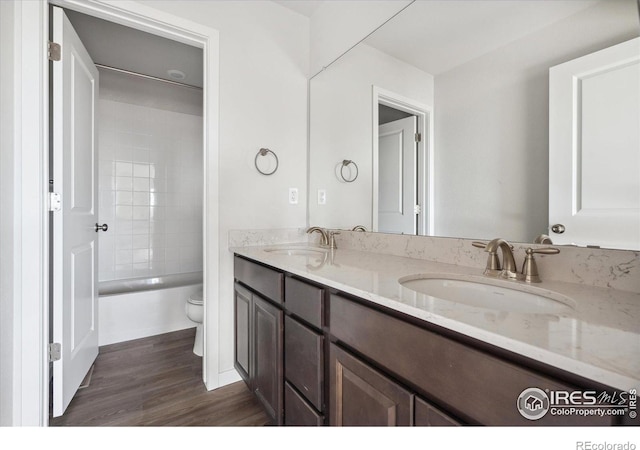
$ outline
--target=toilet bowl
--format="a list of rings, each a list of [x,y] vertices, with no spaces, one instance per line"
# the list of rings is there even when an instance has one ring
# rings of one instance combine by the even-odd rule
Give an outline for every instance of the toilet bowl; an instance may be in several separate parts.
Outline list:
[[[185,305],[186,314],[189,319],[197,324],[194,344],[192,352],[198,356],[203,356],[203,330],[202,332],[204,311],[203,304],[203,291],[198,291],[198,292],[191,294]]]

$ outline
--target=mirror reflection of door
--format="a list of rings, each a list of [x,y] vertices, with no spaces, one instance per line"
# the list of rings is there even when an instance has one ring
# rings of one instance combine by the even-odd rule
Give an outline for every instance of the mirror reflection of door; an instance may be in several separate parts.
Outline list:
[[[417,117],[409,113],[395,109],[385,105],[379,105],[378,158],[378,231],[390,233],[409,234],[417,234],[420,209],[418,202],[418,178]]]
[[[549,233],[555,244],[599,245],[610,248],[640,249],[640,125],[640,37],[550,68],[550,90]]]

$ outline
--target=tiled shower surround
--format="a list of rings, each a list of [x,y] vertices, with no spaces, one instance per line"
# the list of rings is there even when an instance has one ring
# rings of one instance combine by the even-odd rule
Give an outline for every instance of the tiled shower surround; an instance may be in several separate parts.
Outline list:
[[[99,110],[99,221],[110,225],[107,232],[99,232],[99,281],[202,271],[202,241],[203,171],[201,103],[197,104],[199,92],[155,81],[135,79],[131,76],[101,71]]]

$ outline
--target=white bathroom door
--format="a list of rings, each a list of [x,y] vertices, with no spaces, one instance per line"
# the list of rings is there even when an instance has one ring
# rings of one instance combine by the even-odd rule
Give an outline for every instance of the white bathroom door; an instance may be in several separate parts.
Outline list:
[[[609,248],[640,249],[640,37],[632,40],[550,68],[549,177],[549,235],[555,244],[596,245]]]
[[[60,194],[60,209],[53,212],[53,274],[52,285],[53,299],[52,312],[53,342],[61,344],[60,359],[53,362],[53,417],[63,414],[98,354],[98,317],[97,252],[97,146],[96,105],[98,89],[98,71],[62,9],[53,7],[53,40],[61,46],[61,60],[53,62],[53,159],[53,191]]]
[[[417,127],[417,119],[414,115],[406,118],[384,124],[379,126],[378,145],[378,231],[391,233],[416,234],[417,230],[417,212],[415,208],[417,204],[417,150],[415,138]]]

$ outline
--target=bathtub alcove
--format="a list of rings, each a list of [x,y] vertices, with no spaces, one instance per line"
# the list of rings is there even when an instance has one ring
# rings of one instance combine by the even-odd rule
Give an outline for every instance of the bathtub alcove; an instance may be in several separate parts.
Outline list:
[[[187,318],[185,311],[185,303],[191,294],[202,290],[202,272],[187,273],[106,281],[99,284],[99,345],[106,345],[194,327],[194,323]]]
[[[97,105],[98,135],[98,205],[100,222],[109,226],[98,235],[99,346],[195,327],[186,314],[185,305],[190,295],[203,289],[203,198],[204,194],[202,72],[202,53],[201,49],[129,29],[69,10],[69,17],[99,70],[99,93]],[[113,37],[127,34],[131,44],[107,51],[99,43]],[[184,76],[181,80],[167,80],[167,75],[159,68],[157,74],[151,62],[164,69],[179,69]],[[144,59],[141,53],[135,65],[126,53],[132,48],[147,49]]]

